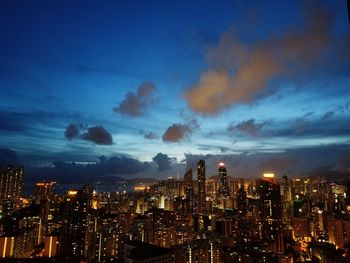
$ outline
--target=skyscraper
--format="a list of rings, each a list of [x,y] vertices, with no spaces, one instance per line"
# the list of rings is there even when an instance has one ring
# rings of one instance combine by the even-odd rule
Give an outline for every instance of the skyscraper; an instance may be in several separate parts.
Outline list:
[[[200,214],[204,214],[206,209],[206,199],[205,180],[206,180],[205,175],[205,161],[200,159],[197,165],[197,179],[198,183],[197,208],[197,212]]]
[[[191,187],[192,188],[193,186],[193,182],[192,169],[190,169],[185,173],[184,178],[184,187],[187,188]]]
[[[88,244],[88,225],[89,217],[91,214],[91,204],[93,192],[93,188],[87,185],[77,191],[73,190],[68,191],[65,201],[63,211],[63,217],[61,239],[61,255],[69,259],[86,257],[88,252],[87,250]]]
[[[219,190],[219,194],[225,197],[228,197],[229,195],[229,188],[227,178],[227,171],[223,162],[222,161],[219,165],[219,172],[218,170],[220,182]]]
[[[245,215],[247,212],[247,194],[244,189],[242,185],[241,187],[237,193],[237,207],[239,212],[243,215]]]
[[[42,182],[38,182],[34,185],[36,186],[35,198],[38,204],[40,201],[45,199],[49,199],[52,197],[54,188],[56,183],[57,182],[49,182],[46,181]]]
[[[274,174],[268,173],[263,175],[263,179],[260,184],[258,190],[260,198],[260,210],[261,234],[261,238],[268,241],[272,244],[272,250],[275,252],[284,252],[282,217],[282,205],[281,198],[280,185],[275,183],[274,178]]]
[[[188,213],[192,213],[193,211],[194,198],[193,197],[194,192],[193,185],[192,169],[190,169],[185,173],[184,178],[184,184],[186,200],[185,202],[186,210]]]
[[[0,165],[0,199],[4,200],[5,199],[17,199],[21,197],[23,189],[23,180],[24,168],[22,167],[18,167],[18,168],[11,166],[7,166],[1,167]]]
[[[292,211],[292,206],[291,189],[288,178],[285,174],[283,177],[281,188],[282,199],[283,213],[283,223],[285,224],[289,224],[291,223]]]

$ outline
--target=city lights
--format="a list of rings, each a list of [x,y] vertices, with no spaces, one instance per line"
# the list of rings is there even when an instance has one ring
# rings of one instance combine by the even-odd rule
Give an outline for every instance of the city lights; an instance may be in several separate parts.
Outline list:
[[[139,252],[153,262],[158,258],[162,262],[182,263],[191,262],[226,262],[224,258],[234,262],[254,258],[257,262],[262,254],[269,263],[276,257],[292,260],[286,249],[292,242],[285,238],[286,233],[291,233],[296,251],[301,251],[306,259],[312,259],[314,252],[329,246],[335,251],[346,246],[347,234],[344,230],[350,227],[350,214],[349,185],[328,182],[322,178],[290,179],[285,175],[281,179],[274,173],[264,173],[260,180],[233,177],[228,173],[224,163],[220,162],[215,175],[208,176],[206,172],[208,167],[204,160],[198,160],[197,165],[197,173],[194,177],[192,169],[188,170],[181,180],[172,176],[149,185],[142,182],[132,186],[131,191],[123,190],[119,192],[96,191],[92,185],[85,185],[76,190],[70,189],[60,195],[55,193],[56,183],[47,181],[35,183],[35,196],[23,198],[22,193],[23,168],[18,178],[3,175],[3,187],[0,193],[1,220],[15,220],[20,223],[13,228],[10,223],[2,225],[4,235],[0,237],[0,254],[4,258],[24,258],[33,253],[33,248],[39,245],[43,248],[35,251],[35,257],[57,258],[64,257],[73,259],[88,256],[92,262],[110,259],[121,259],[122,255],[126,255],[130,259],[137,260]],[[3,169],[2,173],[11,173],[16,167]],[[9,189],[18,194],[11,199],[7,199],[10,194]],[[249,244],[254,244],[254,250],[247,249]],[[342,258],[349,257],[348,252],[343,252]],[[132,246],[134,253],[126,254]],[[99,181],[95,186],[102,187]],[[229,241],[231,245],[222,246]],[[325,205],[320,206],[320,199]]]
[[[350,263],[350,0],[266,1],[221,0],[157,1],[143,0],[139,1],[0,0],[0,262],[97,263],[297,263]]]

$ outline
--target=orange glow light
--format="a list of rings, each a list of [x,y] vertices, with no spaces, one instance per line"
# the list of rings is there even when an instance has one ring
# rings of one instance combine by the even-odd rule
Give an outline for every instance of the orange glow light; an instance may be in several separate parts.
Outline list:
[[[135,186],[134,189],[136,191],[144,191],[146,188],[146,186]]]
[[[264,173],[263,176],[265,178],[274,178],[275,175],[272,173]]]
[[[70,196],[73,196],[77,194],[79,192],[75,190],[69,190],[67,194]]]
[[[49,186],[56,184],[56,182],[40,182],[36,183],[36,186],[48,186],[51,185]]]

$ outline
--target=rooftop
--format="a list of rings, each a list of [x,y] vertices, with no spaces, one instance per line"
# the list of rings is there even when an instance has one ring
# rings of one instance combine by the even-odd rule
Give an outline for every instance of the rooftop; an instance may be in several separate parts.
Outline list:
[[[137,260],[153,258],[166,255],[170,255],[172,252],[172,250],[167,248],[162,247],[139,241],[133,240],[129,241],[126,241],[125,244],[127,244],[134,247],[135,248],[132,248],[128,256],[129,258]]]

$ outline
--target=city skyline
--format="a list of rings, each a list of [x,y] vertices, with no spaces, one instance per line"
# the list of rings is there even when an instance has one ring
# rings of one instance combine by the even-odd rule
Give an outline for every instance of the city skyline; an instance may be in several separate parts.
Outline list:
[[[239,178],[227,177],[225,164],[221,162],[218,168],[218,175],[206,178],[206,164],[204,160],[197,160],[197,172],[188,170],[181,181],[172,177],[128,190],[125,183],[108,182],[113,185],[111,192],[105,188],[102,192],[100,183],[80,185],[61,194],[57,193],[56,183],[51,181],[39,181],[35,183],[35,190],[32,195],[23,195],[23,167],[0,167],[0,256],[4,262],[15,260],[19,262],[110,262],[177,263],[206,262],[210,263],[253,262],[285,263],[302,262],[349,262],[350,229],[350,183],[348,178],[338,183],[323,177],[311,178],[289,178],[285,176],[279,179],[272,173],[265,173],[259,178]]]
[[[239,1],[178,1],[174,2],[152,1],[111,2],[77,1],[44,2],[36,1],[0,1],[0,8],[0,87],[0,164],[23,164],[28,168],[50,166],[60,170],[62,166],[79,176],[86,171],[81,165],[90,164],[91,171],[101,175],[142,176],[161,178],[178,174],[183,175],[187,168],[195,168],[198,159],[204,159],[208,165],[207,176],[214,175],[221,160],[225,163],[229,176],[258,176],[263,172],[273,172],[280,176],[287,174],[291,176],[309,175],[319,173],[349,174],[350,142],[350,49],[349,25],[346,1],[288,1],[245,2]]]

